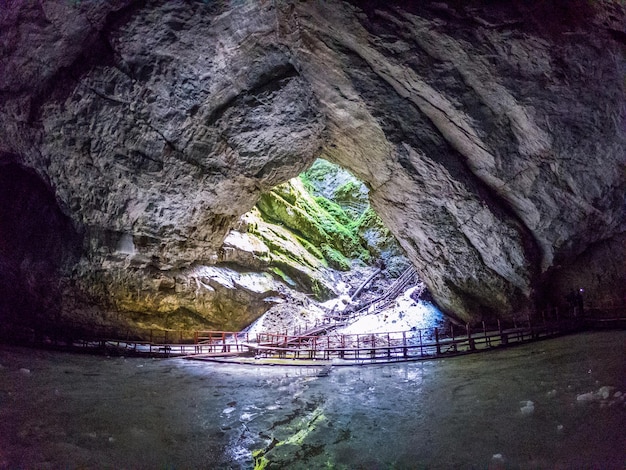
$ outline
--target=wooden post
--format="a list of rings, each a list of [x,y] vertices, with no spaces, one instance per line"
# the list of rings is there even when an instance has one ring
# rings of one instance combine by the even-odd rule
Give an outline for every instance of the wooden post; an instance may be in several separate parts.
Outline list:
[[[501,340],[501,344],[505,345],[508,344],[508,336],[503,332],[501,324],[500,319],[498,319],[498,327]]]
[[[534,327],[530,314],[530,312],[528,312],[527,315],[528,324],[530,331],[531,339],[536,339],[538,336],[539,335],[535,332]]]
[[[438,328],[435,328],[436,351],[439,356],[441,353],[441,348],[439,342],[439,333]]]
[[[408,354],[407,355],[408,351],[406,345],[406,332],[403,331],[402,333],[403,337],[403,356],[406,358]]]
[[[422,336],[421,329],[418,330],[419,335],[420,347],[420,355],[422,356],[424,355],[423,348]]]
[[[471,328],[469,324],[470,323],[466,323],[466,329],[467,333],[469,350],[471,351],[475,350],[475,344],[474,340],[471,336]]]
[[[345,336],[343,333],[341,336],[341,345],[340,358],[343,359],[345,351],[344,352],[345,346]]]
[[[485,345],[491,347],[490,340],[488,337],[486,327],[484,320],[482,322],[484,337]]]

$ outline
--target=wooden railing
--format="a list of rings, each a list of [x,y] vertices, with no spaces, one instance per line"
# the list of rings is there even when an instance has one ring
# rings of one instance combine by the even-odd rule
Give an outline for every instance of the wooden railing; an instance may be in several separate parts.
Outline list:
[[[187,355],[223,356],[252,354],[264,358],[327,360],[335,359],[344,363],[389,362],[468,353],[506,345],[526,342],[591,328],[626,328],[626,305],[620,304],[596,311],[589,309],[583,314],[575,309],[564,311],[553,309],[542,312],[535,318],[515,318],[489,325],[485,323],[461,326],[452,324],[445,328],[416,329],[408,331],[360,334],[336,334],[329,325],[336,326],[337,322],[320,323],[306,331],[315,333],[261,333],[252,338],[247,332],[166,330],[86,325],[74,322],[61,325],[40,324],[37,330],[25,327],[11,332],[11,339],[15,342],[67,349],[78,349],[87,351],[158,356]]]
[[[404,361],[447,355],[464,354],[501,346],[541,339],[575,331],[582,327],[581,320],[569,319],[543,323],[539,325],[527,325],[499,324],[497,328],[487,328],[485,324],[479,329],[472,329],[469,325],[462,329],[453,325],[449,329],[441,330],[437,328],[398,332],[317,336],[294,336],[266,333],[258,335],[256,345],[250,345],[255,351],[257,357],[287,359],[328,360],[335,359],[351,363]]]
[[[89,351],[108,351],[112,353],[159,356],[205,354],[242,354],[249,350],[245,345],[249,340],[248,334],[244,332],[199,330],[167,330],[132,327],[125,328],[97,325],[89,325],[78,322],[66,322],[62,324],[40,324],[37,329],[27,327],[13,328],[9,334],[4,334],[4,342],[42,346],[64,349],[75,349]]]

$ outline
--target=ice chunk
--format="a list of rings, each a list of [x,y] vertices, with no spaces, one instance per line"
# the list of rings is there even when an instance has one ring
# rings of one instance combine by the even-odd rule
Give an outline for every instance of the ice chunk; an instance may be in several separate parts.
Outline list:
[[[532,401],[528,400],[526,401],[521,401],[520,404],[522,404],[520,410],[523,415],[529,415],[533,413],[534,411],[534,404]]]
[[[556,396],[557,392],[556,389],[554,389],[552,390],[548,392],[547,391],[547,396],[549,397],[553,397]]]
[[[576,400],[579,402],[590,402],[595,400],[596,398],[595,394],[592,392],[587,392],[589,393],[578,394]]]
[[[256,414],[245,412],[247,413],[243,413],[240,417],[240,421],[251,421],[255,415]]]
[[[560,425],[557,425],[557,431],[561,432],[562,430],[563,432],[564,426],[562,424],[558,424]]]
[[[611,395],[615,389],[615,387],[609,386],[604,386],[599,388],[596,392],[589,392],[577,395],[577,402],[589,402],[603,400],[607,400]]]
[[[604,399],[608,399],[611,395],[615,387],[609,386],[604,386],[599,389],[597,393],[600,398]]]
[[[231,414],[234,410],[235,412],[235,408],[233,407],[227,407],[229,408],[225,408],[222,413],[225,414]]]
[[[618,392],[615,392],[613,396],[615,397],[613,398],[619,398],[623,396],[623,393],[620,391],[616,391]]]
[[[24,375],[29,375],[31,373],[30,369],[24,368],[20,368],[19,371],[20,372]]]

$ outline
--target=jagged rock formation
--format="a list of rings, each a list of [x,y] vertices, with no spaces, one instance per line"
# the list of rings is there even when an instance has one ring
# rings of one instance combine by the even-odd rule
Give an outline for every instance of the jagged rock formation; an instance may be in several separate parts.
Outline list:
[[[3,0],[0,17],[0,163],[36,173],[72,226],[62,262],[32,248],[33,257],[49,264],[61,302],[60,312],[70,318],[89,311],[89,321],[110,321],[143,310],[172,311],[156,292],[167,292],[176,299],[188,296],[189,317],[207,315],[217,328],[220,317],[273,291],[272,287],[220,309],[197,307],[192,273],[216,266],[224,237],[240,215],[251,209],[262,193],[298,174],[320,156],[343,166],[368,185],[372,206],[397,238],[444,310],[465,320],[533,311],[540,303],[560,301],[570,288],[581,284],[594,302],[624,297],[626,242],[626,235],[625,8],[619,1],[413,2],[276,1],[239,3],[118,0],[97,2]],[[28,250],[28,242],[5,228],[3,245]],[[36,227],[21,222],[33,214],[12,210],[11,226]],[[9,263],[6,248],[0,254],[5,285]],[[235,327],[245,319],[234,317],[223,323]]]

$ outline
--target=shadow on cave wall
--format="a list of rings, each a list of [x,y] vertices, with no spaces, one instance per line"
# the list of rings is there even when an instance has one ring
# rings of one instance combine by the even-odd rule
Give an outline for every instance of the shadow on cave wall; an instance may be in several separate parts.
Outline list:
[[[70,268],[80,253],[81,239],[70,219],[62,213],[52,191],[38,175],[15,163],[0,164],[0,324],[20,324],[24,326],[32,326],[42,320],[55,318],[61,310],[61,280],[63,272]]]

